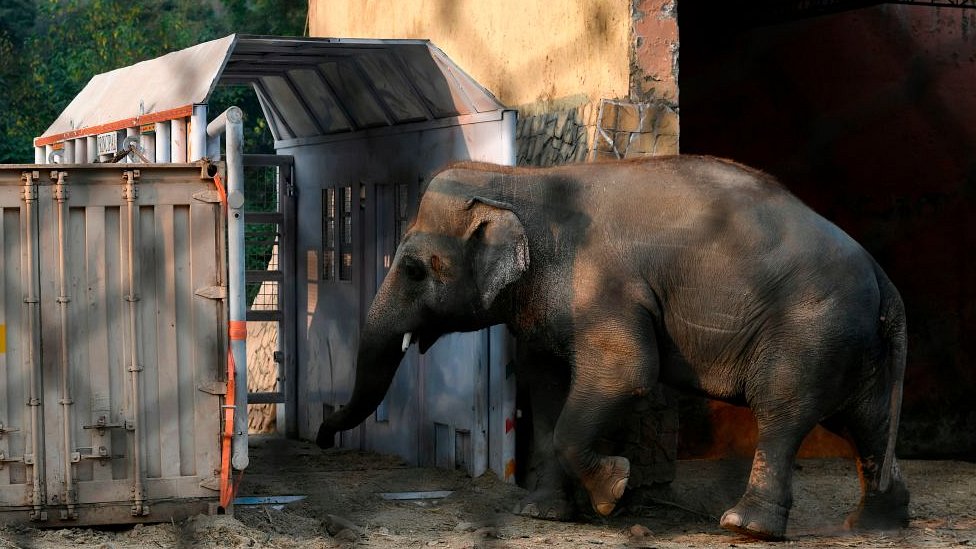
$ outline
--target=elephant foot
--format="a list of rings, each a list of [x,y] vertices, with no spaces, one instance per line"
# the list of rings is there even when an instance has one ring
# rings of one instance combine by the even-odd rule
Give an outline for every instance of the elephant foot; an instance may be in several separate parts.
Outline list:
[[[847,517],[844,526],[850,530],[894,530],[907,526],[909,521],[908,505],[910,498],[909,492],[903,482],[898,479],[889,490],[883,493],[879,492],[868,493],[864,495],[857,509]]]
[[[583,478],[583,484],[589,494],[592,507],[600,516],[607,516],[613,511],[617,502],[623,495],[626,489],[630,474],[630,464],[626,458],[619,456],[611,456],[601,458],[597,469]]]
[[[323,423],[319,428],[316,439],[316,443],[320,448],[327,449],[332,448],[335,442],[334,438],[336,432],[330,429]]]
[[[736,533],[763,540],[775,541],[784,539],[789,512],[789,508],[776,504],[765,502],[749,496],[744,496],[737,505],[724,513],[720,521],[720,526]]]
[[[537,490],[527,496],[517,504],[512,513],[518,515],[547,520],[562,521],[569,521],[573,519],[574,513],[574,506],[563,492],[556,490]]]

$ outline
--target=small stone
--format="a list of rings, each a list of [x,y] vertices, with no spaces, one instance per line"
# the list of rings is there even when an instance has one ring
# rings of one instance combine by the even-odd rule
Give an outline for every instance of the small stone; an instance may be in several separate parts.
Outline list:
[[[478,538],[486,539],[487,538],[498,539],[498,533],[496,529],[492,527],[482,527],[474,530],[473,535]]]
[[[358,536],[361,532],[360,528],[347,519],[331,514],[327,514],[324,524],[329,534],[337,537],[343,531],[347,529]]]
[[[357,533],[352,530],[347,528],[340,531],[334,536],[336,540],[344,542],[355,542],[359,541],[360,537]]]
[[[470,522],[460,522],[454,529],[454,531],[459,533],[466,532],[471,532],[475,531],[479,527],[475,524]]]
[[[653,535],[651,531],[646,527],[640,524],[636,524],[628,528],[626,532],[628,537],[636,539],[642,539]]]

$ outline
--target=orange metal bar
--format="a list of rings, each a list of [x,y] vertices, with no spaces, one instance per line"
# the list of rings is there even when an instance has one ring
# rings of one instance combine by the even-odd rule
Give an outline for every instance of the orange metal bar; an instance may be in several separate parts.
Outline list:
[[[236,494],[243,472],[243,470],[235,482],[232,473],[232,443],[234,431],[236,403],[235,393],[236,389],[236,364],[230,346],[228,346],[227,355],[227,388],[223,406],[224,414],[224,426],[222,436],[220,478],[220,506],[226,510],[231,504]],[[246,321],[229,321],[228,332],[230,342],[247,338],[247,326]],[[223,204],[227,206],[227,196],[225,188],[219,174],[215,174],[214,180]]]
[[[44,146],[71,139],[99,134],[147,124],[188,117],[192,114],[193,104],[181,107],[152,113],[86,128],[82,128],[50,136],[34,138],[34,146]]]

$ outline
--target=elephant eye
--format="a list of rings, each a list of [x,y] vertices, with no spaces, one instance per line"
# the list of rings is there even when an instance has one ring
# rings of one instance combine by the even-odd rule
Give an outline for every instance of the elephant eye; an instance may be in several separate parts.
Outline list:
[[[413,258],[407,257],[404,261],[404,272],[409,279],[415,281],[422,281],[426,276],[426,270],[421,262]]]

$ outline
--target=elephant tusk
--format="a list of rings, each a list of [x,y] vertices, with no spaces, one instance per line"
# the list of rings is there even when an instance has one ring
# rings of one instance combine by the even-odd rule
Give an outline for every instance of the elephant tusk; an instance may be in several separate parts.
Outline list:
[[[401,347],[401,352],[406,352],[411,343],[412,335],[411,331],[404,334]]]

